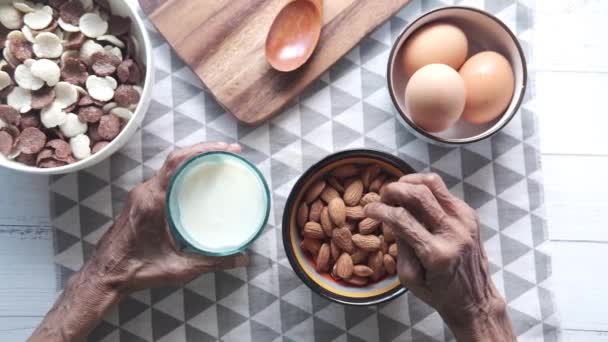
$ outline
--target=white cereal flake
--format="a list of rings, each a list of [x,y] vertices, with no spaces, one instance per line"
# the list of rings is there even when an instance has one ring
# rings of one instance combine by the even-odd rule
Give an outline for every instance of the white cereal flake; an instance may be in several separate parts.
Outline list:
[[[91,154],[90,144],[90,140],[88,136],[84,134],[80,134],[70,139],[70,144],[72,151],[72,153],[76,159],[82,160],[90,156]]]
[[[37,57],[42,58],[59,58],[63,52],[63,47],[61,39],[55,34],[50,32],[44,32],[36,35],[34,44],[33,45],[33,50]]]

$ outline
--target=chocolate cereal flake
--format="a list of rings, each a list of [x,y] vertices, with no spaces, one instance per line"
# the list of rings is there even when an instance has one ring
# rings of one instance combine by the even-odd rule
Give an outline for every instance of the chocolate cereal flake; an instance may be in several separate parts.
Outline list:
[[[80,121],[84,123],[98,123],[104,114],[104,113],[102,109],[95,106],[88,106],[86,107],[82,107],[79,109],[78,116]]]
[[[98,133],[99,129],[98,130],[99,125],[97,124],[89,124],[88,126],[87,135],[89,136],[90,142],[90,146],[94,146],[94,144],[98,142],[103,140]]]
[[[99,141],[93,145],[93,146],[91,151],[93,155],[94,154],[98,152],[107,146],[110,143],[107,141]]]
[[[67,107],[62,110],[63,111],[66,113],[73,113],[77,106],[77,103],[75,103]]]
[[[34,127],[38,128],[41,124],[40,119],[38,114],[23,114],[21,117],[19,128],[22,130],[29,127]]]
[[[4,131],[10,134],[13,138],[13,139],[17,139],[20,134],[21,131],[20,130],[17,126],[13,125],[8,125],[0,129],[0,131]]]
[[[59,7],[59,14],[61,18],[66,22],[73,25],[78,26],[80,17],[85,13],[84,7],[81,1],[67,1]]]
[[[95,53],[91,56],[91,61],[92,69],[97,76],[103,77],[112,75],[116,70],[117,66],[121,64],[121,62],[119,58],[113,54],[104,51],[100,51]]]
[[[54,153],[54,149],[52,148],[45,148],[39,152],[36,157],[36,164],[40,164],[43,160],[48,159],[53,157]]]
[[[54,88],[45,87],[33,92],[32,93],[31,107],[34,109],[41,109],[49,105],[54,101],[55,97],[55,93]]]
[[[67,1],[65,0],[48,0],[49,6],[50,6],[56,9],[58,9]],[[70,1],[75,1],[73,0],[67,0]]]
[[[73,32],[75,33],[70,33],[66,40],[64,41],[63,45],[65,50],[76,50],[80,49],[86,40],[86,36],[81,32]]]
[[[131,23],[131,19],[127,17],[123,17],[114,15],[109,18],[108,22],[110,34],[117,36],[117,37],[128,33],[130,29]]]
[[[43,131],[47,136],[48,138],[48,140],[58,139],[67,140],[61,131],[61,130],[56,127],[52,127],[54,128],[44,128]]]
[[[36,166],[36,159],[37,155],[33,154],[29,154],[19,153],[19,154],[14,160],[17,162],[30,166]]]
[[[63,140],[59,139],[55,139],[50,141],[46,143],[46,148],[50,148],[54,150],[54,156],[58,158],[60,159],[58,160],[66,161],[66,160],[71,153],[71,148],[70,144]]]
[[[10,51],[15,58],[22,62],[33,57],[33,45],[22,36],[21,37],[12,39],[9,41],[10,47]]]
[[[38,165],[38,167],[43,168],[53,168],[67,165],[69,163],[49,158],[41,161]]]
[[[42,131],[37,128],[33,127],[28,127],[22,131],[17,140],[17,147],[20,152],[28,154],[34,154],[40,152],[44,147],[46,143],[47,137]]]
[[[13,125],[19,125],[20,119],[20,114],[17,110],[10,106],[5,104],[0,104],[0,119],[2,119],[6,124]]]
[[[139,66],[131,59],[127,59],[120,64],[117,69],[117,75],[120,81],[123,83],[137,84],[141,82],[141,72]]]
[[[61,76],[65,81],[75,85],[84,85],[88,76],[87,67],[86,63],[78,58],[70,57],[65,60],[62,67],[61,72]]]
[[[130,105],[138,103],[140,99],[140,95],[138,91],[132,86],[128,85],[119,85],[115,91],[114,101],[118,104],[119,107],[129,108]]]
[[[89,95],[85,95],[81,97],[78,103],[78,106],[82,106],[80,107],[92,105],[94,102],[94,101]]]
[[[0,131],[0,154],[7,156],[11,153],[14,141],[13,136],[7,132],[5,131]]]
[[[111,12],[111,7],[108,1],[109,0],[94,0],[95,4],[97,4],[100,8],[104,10],[104,11]]]
[[[104,115],[100,120],[98,130],[99,137],[103,140],[112,140],[120,133],[121,127],[121,123],[119,118],[112,114]]]

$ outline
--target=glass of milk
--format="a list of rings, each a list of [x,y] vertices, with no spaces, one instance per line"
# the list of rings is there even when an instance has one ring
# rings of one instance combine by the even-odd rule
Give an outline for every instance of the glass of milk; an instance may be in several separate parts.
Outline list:
[[[254,165],[242,157],[232,153],[219,151],[206,153],[191,159],[182,165],[172,179],[167,194],[167,217],[173,236],[187,250],[207,255],[220,256],[233,254],[244,250],[260,235],[268,220],[270,209],[270,192],[264,177]]]

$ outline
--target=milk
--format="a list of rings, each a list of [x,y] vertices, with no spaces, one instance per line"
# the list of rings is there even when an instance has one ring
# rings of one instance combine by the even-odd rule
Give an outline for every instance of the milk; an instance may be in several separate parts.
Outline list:
[[[257,172],[235,156],[212,155],[209,159],[185,170],[177,194],[177,205],[179,209],[179,219],[184,235],[199,249],[210,252],[219,253],[236,250],[248,243],[262,227],[267,217],[268,198],[264,183]]]

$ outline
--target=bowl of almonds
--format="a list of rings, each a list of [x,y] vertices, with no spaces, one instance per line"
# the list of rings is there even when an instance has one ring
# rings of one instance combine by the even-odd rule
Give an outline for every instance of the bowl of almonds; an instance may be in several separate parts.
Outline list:
[[[15,170],[37,174],[58,174],[72,172],[95,164],[108,157],[128,141],[140,125],[150,102],[153,81],[152,62],[151,44],[142,21],[124,0],[53,0],[39,1],[13,0],[0,3],[0,45],[2,52],[0,59],[0,165]]]
[[[369,305],[381,303],[403,294],[406,290],[400,283],[396,274],[397,245],[391,227],[365,216],[364,207],[369,203],[380,200],[380,192],[386,184],[398,180],[400,176],[414,172],[408,164],[394,156],[380,151],[361,149],[338,152],[323,159],[307,170],[296,183],[286,202],[283,217],[283,242],[287,256],[294,270],[306,285],[322,296],[340,303],[355,305]]]

